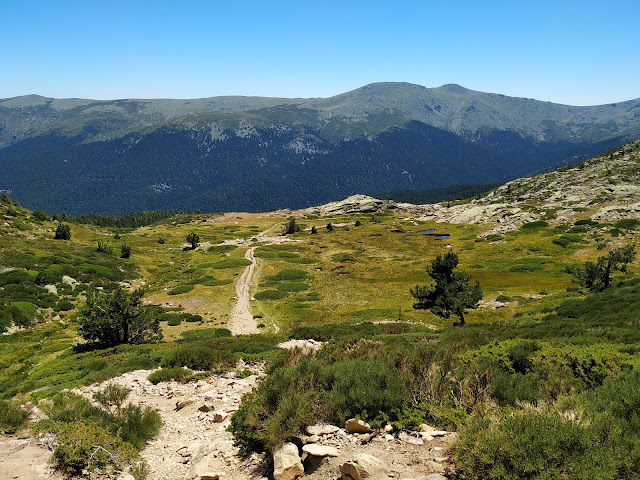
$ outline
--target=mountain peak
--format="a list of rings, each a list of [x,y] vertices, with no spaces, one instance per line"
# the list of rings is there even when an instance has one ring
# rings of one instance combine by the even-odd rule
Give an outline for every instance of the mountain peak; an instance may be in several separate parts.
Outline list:
[[[471,91],[470,90],[457,84],[448,84],[442,85],[439,89],[448,93],[452,93],[462,95],[464,95]]]

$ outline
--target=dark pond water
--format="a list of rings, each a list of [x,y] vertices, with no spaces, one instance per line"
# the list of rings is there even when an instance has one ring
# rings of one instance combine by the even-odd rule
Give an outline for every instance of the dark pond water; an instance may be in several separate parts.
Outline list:
[[[425,230],[418,232],[420,233],[431,236],[441,240],[450,238],[450,234],[438,233],[433,233],[437,229],[427,229],[429,230]]]

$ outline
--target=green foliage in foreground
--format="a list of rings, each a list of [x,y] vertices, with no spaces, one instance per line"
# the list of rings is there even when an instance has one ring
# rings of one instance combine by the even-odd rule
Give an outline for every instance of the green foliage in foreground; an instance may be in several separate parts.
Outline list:
[[[26,422],[29,416],[27,412],[21,408],[18,403],[11,401],[0,400],[0,431],[10,434],[14,433],[22,427]]]
[[[91,470],[99,469],[104,472],[121,468],[132,463],[137,456],[137,451],[143,448],[146,442],[157,435],[162,425],[160,415],[151,408],[130,405],[120,410],[117,415],[93,406],[84,398],[68,395],[58,395],[53,398],[53,403],[46,411],[50,418],[40,423],[37,428],[40,432],[55,432],[59,443],[54,449],[53,461],[58,468],[70,474],[77,474],[86,469]]]
[[[638,357],[640,299],[640,281],[631,281],[586,298],[565,300],[552,313],[532,319],[520,317],[506,324],[472,324],[463,329],[449,329],[439,335],[439,341],[433,342],[434,334],[409,325],[338,324],[300,327],[291,332],[293,338],[314,338],[329,342],[322,350],[309,356],[298,352],[282,352],[263,383],[247,397],[232,419],[231,429],[242,442],[254,448],[274,449],[289,436],[300,434],[307,425],[321,421],[340,425],[347,417],[360,416],[376,426],[390,422],[396,429],[415,429],[422,421],[441,428],[458,428],[462,441],[455,454],[459,478],[472,480],[572,478],[640,479],[640,361]]]
[[[464,479],[492,480],[521,479],[555,479],[590,480],[596,478],[600,480],[614,479],[617,472],[615,459],[610,449],[601,442],[595,430],[562,420],[558,415],[540,415],[520,413],[507,417],[495,426],[488,417],[473,421],[462,431],[460,443],[456,447],[457,453],[455,458],[459,476]]]

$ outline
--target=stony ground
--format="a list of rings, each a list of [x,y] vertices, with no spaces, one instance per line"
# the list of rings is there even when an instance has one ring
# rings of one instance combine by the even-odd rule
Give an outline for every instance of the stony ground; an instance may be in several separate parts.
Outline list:
[[[244,378],[237,378],[234,373],[210,376],[203,380],[186,384],[167,382],[154,385],[146,379],[152,371],[142,370],[127,373],[109,381],[131,388],[128,401],[156,409],[163,419],[164,425],[158,437],[147,445],[142,454],[151,469],[150,479],[199,479],[205,477],[219,475],[221,479],[246,479],[261,478],[262,457],[258,455],[243,457],[231,434],[226,431],[231,415],[238,409],[243,395],[251,390],[263,376],[262,367],[258,367],[255,375]],[[104,388],[105,384],[80,388],[73,392],[91,398],[95,392]]]
[[[210,376],[203,380],[186,384],[169,382],[153,385],[146,379],[152,371],[142,370],[127,373],[109,381],[131,388],[128,401],[156,409],[162,417],[164,425],[159,436],[144,449],[142,456],[151,468],[150,478],[190,480],[210,479],[229,480],[251,480],[264,478],[271,474],[271,459],[259,454],[243,456],[230,433],[226,431],[231,415],[238,409],[243,395],[251,390],[264,376],[263,366],[252,366],[257,374],[244,378],[237,378],[234,373]],[[434,438],[424,433],[394,435],[382,432],[371,438],[369,433],[347,433],[344,428],[332,427],[332,433],[316,435],[305,435],[297,440],[305,470],[304,478],[311,480],[334,480],[341,477],[340,466],[347,462],[357,462],[360,458],[379,460],[369,465],[376,479],[394,479],[417,478],[434,473],[444,473],[449,464],[445,449],[454,435],[442,435]],[[337,454],[332,456],[315,456],[304,453],[304,444],[335,448]],[[76,389],[75,393],[91,398],[95,392],[105,387],[105,383]]]

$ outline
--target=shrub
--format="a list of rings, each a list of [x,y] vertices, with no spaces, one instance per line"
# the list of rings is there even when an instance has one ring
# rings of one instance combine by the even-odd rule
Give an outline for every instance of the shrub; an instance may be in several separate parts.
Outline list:
[[[252,264],[252,262],[246,259],[242,258],[240,259],[231,258],[222,260],[213,264],[210,268],[219,269],[234,268],[247,266]]]
[[[147,377],[150,382],[155,385],[161,382],[174,381],[185,383],[189,382],[193,378],[193,374],[192,372],[181,367],[173,367],[171,368],[163,368],[156,371],[152,373]]]
[[[278,290],[288,292],[298,292],[306,290],[310,288],[306,283],[298,282],[286,282],[277,286]]]
[[[29,416],[28,412],[22,409],[18,403],[12,401],[0,400],[0,430],[8,434],[12,434],[19,430],[26,422]]]
[[[98,252],[108,254],[112,254],[112,248],[106,243],[98,240],[97,245],[97,250]]]
[[[492,425],[490,419],[476,419],[460,431],[460,441],[456,447],[455,460],[457,470],[464,479],[493,480],[529,479],[533,480],[569,478],[573,480],[588,480],[596,478],[600,480],[614,479],[616,475],[616,464],[611,452],[600,442],[597,434],[592,430],[576,424],[563,422],[559,417],[548,415],[542,416],[519,413],[505,419],[499,425]]]
[[[523,224],[520,228],[520,230],[525,231],[531,231],[536,230],[547,227],[549,224],[545,221],[539,220],[541,221],[536,221]]]
[[[301,270],[293,269],[286,269],[282,270],[276,274],[265,277],[265,280],[272,281],[295,281],[307,279],[308,275],[305,271]]]
[[[126,259],[130,257],[132,249],[131,246],[128,245],[123,243],[121,246],[121,258]]]
[[[587,411],[593,420],[594,427],[611,447],[620,463],[620,478],[640,478],[640,371],[631,371],[607,380],[587,398]]]
[[[334,227],[330,221],[326,226],[327,231],[329,231],[330,232],[334,230]]]
[[[622,230],[633,230],[637,229],[640,224],[640,220],[636,219],[623,219],[616,222],[615,225],[616,228]]]
[[[277,290],[266,290],[258,292],[253,296],[258,300],[275,300],[283,298],[287,296],[287,294],[285,291]]]
[[[33,218],[36,220],[40,221],[44,221],[49,220],[49,218],[47,214],[43,210],[33,211]]]
[[[94,394],[94,399],[106,408],[111,409],[111,407],[115,407],[116,411],[119,413],[123,404],[131,391],[131,389],[114,383],[110,383],[101,391],[99,391]]]
[[[54,239],[69,240],[70,240],[71,236],[71,230],[69,226],[61,223],[57,227],[55,232]]]
[[[136,454],[134,447],[104,427],[94,423],[85,423],[81,421],[70,421],[69,423],[63,422],[55,422],[55,429],[59,443],[54,447],[53,460],[58,468],[71,474],[79,474],[84,470],[92,470],[99,469],[103,471],[110,469],[115,470],[128,463],[135,458]]]
[[[148,440],[155,437],[159,432],[162,425],[162,420],[159,414],[155,410],[150,407],[144,407],[129,405],[123,413],[124,421],[119,431],[119,435],[124,441],[129,443],[137,449],[142,449]]]
[[[196,233],[192,232],[188,234],[186,238],[187,242],[191,244],[191,249],[195,249],[198,247],[200,238]]]
[[[232,333],[229,329],[223,328],[219,328],[215,329],[213,337],[216,338],[232,337]]]
[[[284,231],[284,235],[289,235],[294,234],[300,231],[300,227],[297,223],[295,217],[291,217],[288,222],[286,226],[285,224]]]
[[[167,321],[167,325],[170,326],[177,326],[181,324],[182,322],[182,318],[180,317],[176,318],[172,318]]]
[[[53,310],[57,312],[64,311],[68,311],[73,309],[74,308],[74,304],[68,300],[66,299],[61,299],[53,308]]]
[[[233,365],[233,359],[225,352],[211,348],[201,346],[197,347],[188,346],[190,347],[181,347],[169,353],[162,363],[162,367],[186,367],[192,370],[210,370],[216,368],[228,367]]]
[[[180,285],[173,288],[173,289],[168,292],[167,291],[168,295],[178,295],[187,293],[194,289],[194,285]]]

